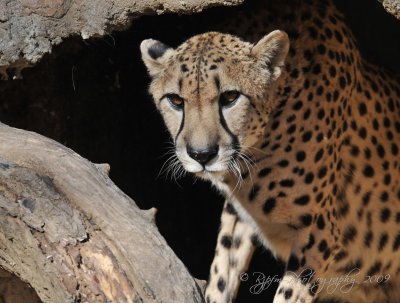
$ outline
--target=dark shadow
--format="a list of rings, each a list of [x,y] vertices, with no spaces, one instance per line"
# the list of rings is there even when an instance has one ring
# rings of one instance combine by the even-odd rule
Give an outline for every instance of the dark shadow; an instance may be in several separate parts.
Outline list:
[[[41,302],[35,291],[26,283],[21,280],[16,276],[0,268],[0,302],[5,303],[10,303],[8,302],[17,303],[39,303]]]
[[[157,214],[157,225],[169,244],[195,277],[202,279],[207,279],[209,266],[212,260],[223,199],[207,184],[188,176],[174,182],[158,173],[166,159],[169,137],[147,91],[149,80],[139,55],[139,43],[146,38],[156,38],[174,47],[193,34],[205,31],[210,24],[214,24],[225,18],[234,18],[237,8],[215,8],[193,16],[147,16],[135,21],[129,30],[102,38],[83,41],[79,38],[67,39],[36,66],[23,72],[24,80],[0,82],[0,121],[15,127],[34,131],[59,141],[95,163],[110,163],[112,180],[143,209],[155,207],[159,210]],[[400,62],[397,57],[400,52],[400,23],[384,11],[377,0],[340,1],[336,3],[343,10],[358,40],[362,53],[373,62],[400,72]],[[254,272],[261,272],[268,276],[281,275],[283,268],[265,250],[259,249],[248,273],[253,278]],[[242,285],[237,302],[269,302],[278,284],[273,284],[259,294],[252,294],[249,289],[254,283],[250,279]]]

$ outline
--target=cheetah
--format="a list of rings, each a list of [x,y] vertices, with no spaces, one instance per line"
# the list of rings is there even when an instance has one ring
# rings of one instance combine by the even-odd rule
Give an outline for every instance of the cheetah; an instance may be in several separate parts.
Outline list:
[[[141,43],[142,58],[152,79],[149,90],[174,142],[177,164],[201,179],[207,180],[226,197],[216,249],[205,294],[207,303],[230,303],[236,298],[240,274],[245,272],[258,240],[287,266],[274,298],[273,303],[348,302],[400,302],[400,78],[370,64],[361,57],[351,32],[346,26],[342,15],[330,1],[306,1],[275,1],[279,4],[267,3],[251,16],[236,16],[229,34],[214,31],[194,36],[175,49],[155,40],[147,39]]]

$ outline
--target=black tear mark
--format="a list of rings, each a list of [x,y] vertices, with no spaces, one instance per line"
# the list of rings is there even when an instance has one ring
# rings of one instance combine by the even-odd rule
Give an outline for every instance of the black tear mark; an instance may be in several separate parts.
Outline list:
[[[232,132],[229,128],[224,117],[222,109],[222,107],[220,104],[219,109],[219,113],[220,123],[224,129],[228,134],[231,137],[232,143],[231,142],[232,147],[235,151],[239,151],[240,150],[240,146],[238,137],[234,134]]]
[[[183,130],[185,118],[185,112],[184,107],[182,113],[182,118],[179,129],[175,137],[174,143],[175,142],[177,142],[178,137],[182,130]]]
[[[215,84],[218,91],[220,91],[220,81],[217,75],[216,77],[215,75],[214,80]]]

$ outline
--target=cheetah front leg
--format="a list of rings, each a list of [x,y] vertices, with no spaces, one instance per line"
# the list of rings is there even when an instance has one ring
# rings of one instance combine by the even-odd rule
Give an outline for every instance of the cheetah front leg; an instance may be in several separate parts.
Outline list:
[[[211,266],[209,280],[206,288],[205,295],[207,303],[228,303],[232,302],[236,296],[240,283],[239,278],[240,274],[246,270],[254,252],[255,246],[253,242],[254,236],[254,229],[249,225],[240,219],[232,205],[229,201],[225,201],[224,208],[221,217],[221,222],[220,231],[218,236],[214,259]]]

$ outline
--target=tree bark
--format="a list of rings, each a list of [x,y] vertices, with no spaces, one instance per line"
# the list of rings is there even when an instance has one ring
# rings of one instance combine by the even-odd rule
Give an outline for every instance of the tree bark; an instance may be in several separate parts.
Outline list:
[[[399,20],[400,20],[400,0],[381,0],[383,6],[388,12],[394,16]]]
[[[201,289],[159,233],[154,222],[155,210],[141,210],[107,176],[109,167],[105,165],[95,165],[59,143],[34,133],[12,128],[0,123],[0,267],[16,275],[31,285],[43,302],[168,302],[203,302]]]
[[[121,0],[98,0],[94,1],[78,0],[0,0],[0,79],[12,78],[17,79],[21,77],[20,71],[24,68],[37,63],[46,53],[50,53],[53,47],[69,37],[80,35],[84,39],[108,35],[109,36],[116,30],[124,30],[131,24],[132,20],[144,15],[170,13],[190,14],[198,12],[208,7],[220,5],[230,6],[242,3],[245,0]]]

